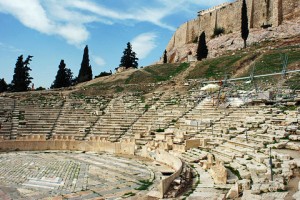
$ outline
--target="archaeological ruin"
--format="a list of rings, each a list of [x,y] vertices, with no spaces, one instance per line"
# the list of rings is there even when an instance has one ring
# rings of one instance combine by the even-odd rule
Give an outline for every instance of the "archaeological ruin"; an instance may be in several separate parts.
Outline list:
[[[281,200],[300,199],[300,47],[300,26],[299,21],[288,22],[292,16],[299,16],[299,0],[248,0],[251,37],[253,41],[246,50],[241,49],[242,41],[235,35],[240,35],[237,16],[241,0],[231,3],[221,5],[209,10],[199,12],[197,18],[182,25],[175,33],[167,47],[171,63],[150,66],[139,69],[130,69],[67,88],[24,92],[5,92],[0,94],[0,199],[39,199],[43,200],[84,199],[96,200],[105,199],[156,199],[219,200],[223,199],[260,200],[268,199]],[[196,44],[190,44],[199,33],[204,30],[211,35],[214,27],[224,27],[227,35],[208,41],[210,57],[202,61],[188,60],[187,52],[191,49],[193,58]],[[289,55],[289,62],[282,66],[283,55]],[[265,36],[264,40],[259,40],[261,32]],[[227,49],[239,40],[235,48]],[[281,33],[282,29],[291,31]]]

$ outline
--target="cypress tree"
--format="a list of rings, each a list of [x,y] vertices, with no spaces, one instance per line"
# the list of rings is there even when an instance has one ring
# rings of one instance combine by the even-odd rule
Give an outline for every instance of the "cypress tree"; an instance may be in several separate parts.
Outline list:
[[[127,44],[127,46],[123,52],[123,56],[121,58],[120,65],[118,66],[122,67],[126,67],[126,69],[131,68],[129,67],[137,68],[138,66],[138,57],[137,59],[136,54],[132,49],[132,47],[129,41]]]
[[[90,64],[89,63],[90,59],[89,61],[89,52],[87,44],[85,48],[84,47],[84,52],[82,61],[80,71],[79,69],[79,74],[77,79],[78,83],[79,83],[87,81],[92,80],[93,75],[92,74],[92,68]]]
[[[198,41],[197,56],[197,60],[199,60],[199,61],[203,59],[203,58],[207,58],[208,54],[208,49],[206,43],[206,36],[204,31],[203,31],[200,36]]]
[[[32,77],[31,78],[28,72],[32,70],[29,68],[29,66],[31,59],[34,56],[28,56],[24,62],[23,59],[23,55],[22,55],[18,57],[15,67],[14,72],[12,83],[11,82],[12,91],[16,92],[27,91],[28,89],[29,84],[31,83]]]
[[[168,62],[167,59],[167,51],[165,49],[163,59],[163,63],[167,63]]]
[[[58,69],[56,77],[51,87],[52,88],[56,88],[67,87],[71,86],[72,82],[72,73],[70,69],[66,68],[66,63],[65,65],[64,60],[61,60],[59,65],[59,69]]]
[[[4,79],[5,78],[1,79],[0,80],[0,93],[7,91],[8,86]]]
[[[244,41],[244,48],[246,48],[246,43],[249,33],[248,22],[247,9],[246,0],[243,0],[241,12],[241,35]]]

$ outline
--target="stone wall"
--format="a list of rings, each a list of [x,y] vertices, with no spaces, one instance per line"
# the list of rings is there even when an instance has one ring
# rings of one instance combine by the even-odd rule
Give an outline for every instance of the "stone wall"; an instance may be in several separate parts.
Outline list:
[[[145,145],[142,149],[142,157],[144,157],[152,159],[169,166],[174,170],[174,173],[171,175],[163,178],[159,184],[158,188],[160,197],[162,199],[168,190],[171,184],[176,178],[180,176],[183,166],[183,164],[181,160],[173,155],[163,150],[156,149],[155,151],[148,151],[146,146]]]
[[[163,151],[157,150],[156,155],[156,157],[155,157],[157,161],[165,164],[173,168],[175,171],[172,175],[165,178],[160,182],[159,189],[161,196],[162,199],[164,195],[168,190],[172,182],[178,177],[179,177],[183,167],[183,164],[180,159],[172,155],[165,151]]]
[[[166,48],[169,54],[173,54],[176,49],[185,45],[193,42],[197,36],[199,36],[202,31],[205,31],[207,40],[211,40],[210,39],[213,34],[214,27],[222,27],[225,29],[225,33],[234,32],[240,31],[241,23],[241,8],[242,0],[237,0],[236,2],[224,4],[224,5],[216,7],[207,11],[200,12],[197,18],[185,23],[178,28],[172,37]],[[275,27],[280,25],[283,21],[291,19],[294,15],[299,15],[300,9],[299,10],[300,4],[299,0],[246,0],[248,9],[249,28],[260,28],[263,26],[271,26]],[[178,60],[171,60],[171,62],[178,62]]]
[[[60,150],[81,151],[102,152],[106,152],[114,154],[121,154],[134,155],[135,145],[135,141],[130,141],[118,142],[114,143],[106,140],[100,140],[84,141],[72,140],[61,138],[62,139],[48,140],[25,139],[21,140],[0,140],[0,151],[14,151],[18,150],[23,151],[33,151],[56,150]]]

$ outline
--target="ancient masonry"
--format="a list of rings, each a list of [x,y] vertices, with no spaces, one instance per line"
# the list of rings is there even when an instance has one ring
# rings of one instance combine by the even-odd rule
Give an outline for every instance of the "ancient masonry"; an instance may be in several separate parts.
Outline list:
[[[192,20],[185,23],[178,28],[167,45],[166,50],[169,52],[173,50],[186,44],[192,43],[199,36],[202,31],[204,31],[208,37],[213,35],[214,28],[224,28],[225,33],[229,33],[239,31],[241,26],[240,23],[241,17],[241,8],[242,0],[238,0],[231,3],[226,3],[207,10],[201,11],[198,12],[198,17]],[[288,20],[293,17],[294,14],[299,12],[299,0],[246,0],[248,9],[249,28],[274,27],[281,25],[283,21]]]

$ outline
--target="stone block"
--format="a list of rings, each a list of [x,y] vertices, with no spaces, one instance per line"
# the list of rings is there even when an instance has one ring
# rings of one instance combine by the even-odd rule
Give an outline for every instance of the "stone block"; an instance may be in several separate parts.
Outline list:
[[[285,154],[281,154],[277,153],[277,159],[282,160],[290,160],[291,157],[289,155]]]
[[[231,187],[231,188],[226,195],[226,199],[235,199],[239,197],[239,188],[237,184],[235,184],[235,185]]]
[[[289,138],[290,140],[295,141],[300,141],[300,135],[290,135]]]
[[[238,186],[242,191],[249,190],[250,190],[251,187],[250,184],[251,186],[250,181],[249,179],[244,179],[242,180],[238,180],[237,182]]]
[[[293,198],[296,200],[300,200],[300,191],[299,191],[297,192],[293,195]]]
[[[257,184],[253,184],[251,190],[251,194],[260,194],[261,192],[260,187],[261,189],[261,184],[259,183],[255,183]]]
[[[252,191],[251,190],[247,190],[243,192],[243,196],[242,196],[241,200],[262,200],[261,196],[259,195],[252,194]]]
[[[261,183],[260,191],[264,193],[269,192],[269,187],[270,185],[266,183],[262,184]]]

